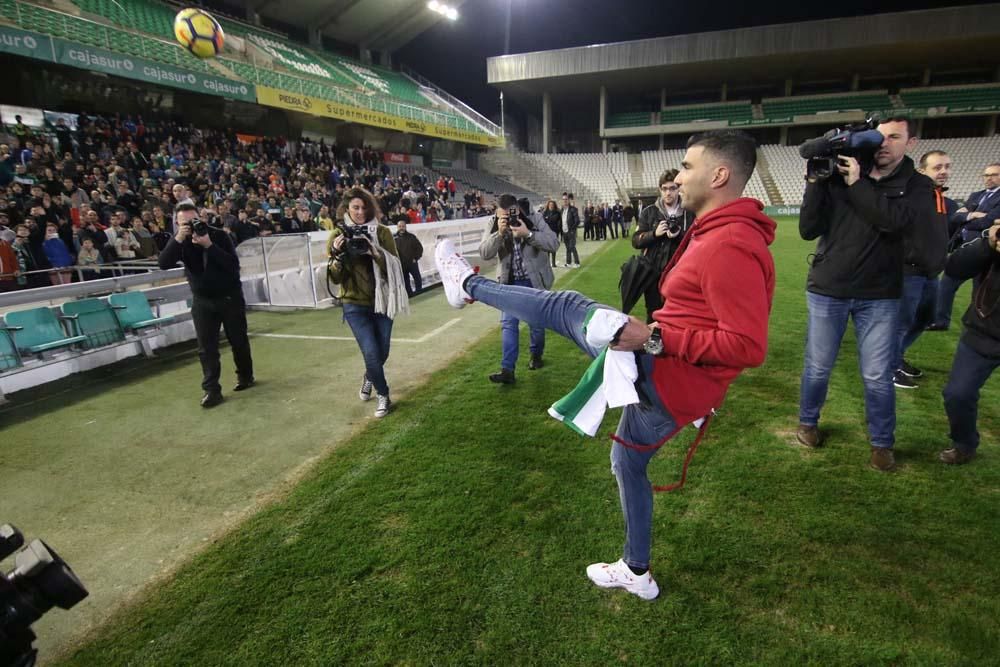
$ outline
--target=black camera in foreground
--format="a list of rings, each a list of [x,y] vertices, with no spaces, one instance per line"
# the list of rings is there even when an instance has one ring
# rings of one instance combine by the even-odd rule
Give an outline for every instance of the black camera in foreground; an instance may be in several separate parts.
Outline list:
[[[340,227],[347,240],[345,248],[348,255],[355,256],[365,255],[370,249],[371,236],[366,226],[344,225]]]
[[[666,236],[671,239],[677,238],[683,232],[683,225],[684,217],[682,213],[681,215],[673,215],[668,217],[666,221],[667,223],[667,227]]]
[[[23,534],[10,524],[0,525],[0,561],[14,554],[14,569],[6,574],[0,570],[0,667],[32,667],[37,657],[37,650],[32,646],[36,637],[30,626],[55,606],[68,610],[87,597],[89,593],[66,562],[45,543],[37,539],[25,546]]]
[[[823,181],[838,173],[837,167],[839,154],[854,157],[861,165],[862,173],[867,173],[874,164],[875,154],[884,141],[884,137],[876,128],[879,122],[876,116],[868,118],[865,122],[832,129],[820,137],[806,141],[799,148],[800,156],[807,160],[806,180],[811,183]]]
[[[209,234],[209,226],[207,222],[197,219],[192,222],[192,232],[199,236],[205,236]]]

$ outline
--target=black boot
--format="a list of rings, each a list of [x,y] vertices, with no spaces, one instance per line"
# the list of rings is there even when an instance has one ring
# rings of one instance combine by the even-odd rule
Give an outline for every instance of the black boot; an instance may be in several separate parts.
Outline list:
[[[513,384],[515,381],[515,375],[513,370],[503,368],[497,373],[492,374],[489,376],[489,380],[494,383],[501,384]]]

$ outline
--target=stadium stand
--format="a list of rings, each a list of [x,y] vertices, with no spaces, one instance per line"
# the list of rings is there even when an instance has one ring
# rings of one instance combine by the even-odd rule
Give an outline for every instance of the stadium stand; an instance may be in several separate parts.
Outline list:
[[[771,119],[830,112],[858,110],[867,112],[892,108],[892,103],[886,90],[858,93],[800,96],[763,99],[761,104],[764,117]]]
[[[512,194],[518,198],[527,197],[532,204],[536,206],[544,202],[544,197],[540,194],[517,185],[509,181],[487,173],[473,170],[449,168],[439,168],[434,171],[454,179],[458,185],[457,194],[460,198],[465,192],[478,191],[491,196],[496,196],[506,193]]]
[[[911,108],[945,107],[952,112],[956,112],[984,107],[995,110],[1000,106],[1000,85],[994,84],[971,86],[953,86],[926,88],[914,88],[902,89],[899,94],[904,106]]]
[[[677,124],[701,121],[723,120],[732,121],[747,121],[752,119],[752,104],[748,101],[738,101],[709,104],[703,104],[676,106],[667,107],[660,112],[660,124]]]
[[[668,169],[679,169],[685,153],[684,149],[642,151],[643,176],[642,186],[646,188],[656,188],[661,174]],[[754,172],[745,190],[745,195],[762,201],[766,206],[773,203],[767,192],[761,177],[761,171],[766,167],[758,162],[758,167]]]
[[[641,111],[639,112],[629,112],[609,114],[606,123],[606,127],[611,128],[617,128],[646,126],[655,124],[654,115],[652,112]]]
[[[621,198],[620,189],[609,163],[608,155],[600,153],[580,154],[551,154],[544,157],[568,173],[583,184],[587,189],[595,195],[595,201],[612,203]]]

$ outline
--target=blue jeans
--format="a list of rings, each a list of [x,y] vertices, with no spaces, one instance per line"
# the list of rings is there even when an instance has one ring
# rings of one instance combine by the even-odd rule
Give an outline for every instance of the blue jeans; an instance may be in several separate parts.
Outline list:
[[[554,292],[513,285],[502,285],[477,275],[465,281],[465,291],[477,301],[504,311],[518,320],[553,331],[569,339],[590,357],[595,357],[602,351],[586,342],[583,325],[589,311],[596,307],[617,310],[599,304],[577,292],[571,291]],[[646,472],[649,462],[658,450],[640,451],[614,443],[611,452],[611,469],[617,481],[625,526],[623,557],[626,563],[635,568],[649,568],[652,532],[653,491]],[[652,380],[653,357],[643,354],[638,356],[641,376],[636,384],[641,403],[626,406],[615,434],[626,442],[640,445],[655,444],[676,429],[675,421],[659,398]]]
[[[343,317],[352,331],[361,351],[364,361],[367,379],[371,381],[378,395],[388,396],[389,390],[384,371],[384,365],[388,358],[390,350],[390,343],[393,321],[385,315],[375,312],[373,307],[354,304],[343,303]]]
[[[840,299],[807,292],[808,316],[806,347],[800,394],[800,424],[818,426],[821,408],[826,400],[830,375],[837,356],[849,316],[854,320],[860,368],[864,385],[867,422],[872,446],[890,448],[894,445],[895,411],[895,389],[893,385],[894,361],[897,348],[897,323],[899,312],[899,299]]]
[[[519,354],[519,320],[506,311],[501,311],[500,320],[502,335],[502,353],[501,368],[514,371]],[[545,328],[529,325],[530,331],[530,352],[533,357],[540,357],[544,354],[545,336]],[[531,287],[530,279],[516,280],[511,284],[524,287]]]
[[[934,320],[938,286],[937,278],[929,278],[922,276],[908,275],[904,276],[903,293],[899,306],[899,318],[897,330],[898,347],[894,365],[894,369],[901,368],[904,355],[909,348]]]
[[[951,277],[944,273],[940,278],[937,297],[935,321],[934,323],[946,328],[950,326],[955,296],[956,292],[965,281]]]
[[[1000,359],[985,357],[960,340],[957,347],[948,381],[942,392],[946,411],[950,426],[950,436],[953,446],[965,453],[974,452],[979,444],[980,437],[977,427],[978,404],[981,388],[1000,364]]]

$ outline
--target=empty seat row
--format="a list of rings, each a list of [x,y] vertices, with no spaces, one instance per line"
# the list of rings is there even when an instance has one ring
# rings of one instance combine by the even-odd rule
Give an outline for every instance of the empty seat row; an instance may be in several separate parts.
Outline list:
[[[44,353],[78,346],[86,350],[114,344],[125,340],[126,335],[172,322],[173,317],[155,317],[146,296],[140,291],[113,294],[107,298],[90,298],[66,302],[60,306],[58,315],[47,306],[5,313],[0,328],[0,372],[20,366],[24,358],[33,355],[41,357]]]

